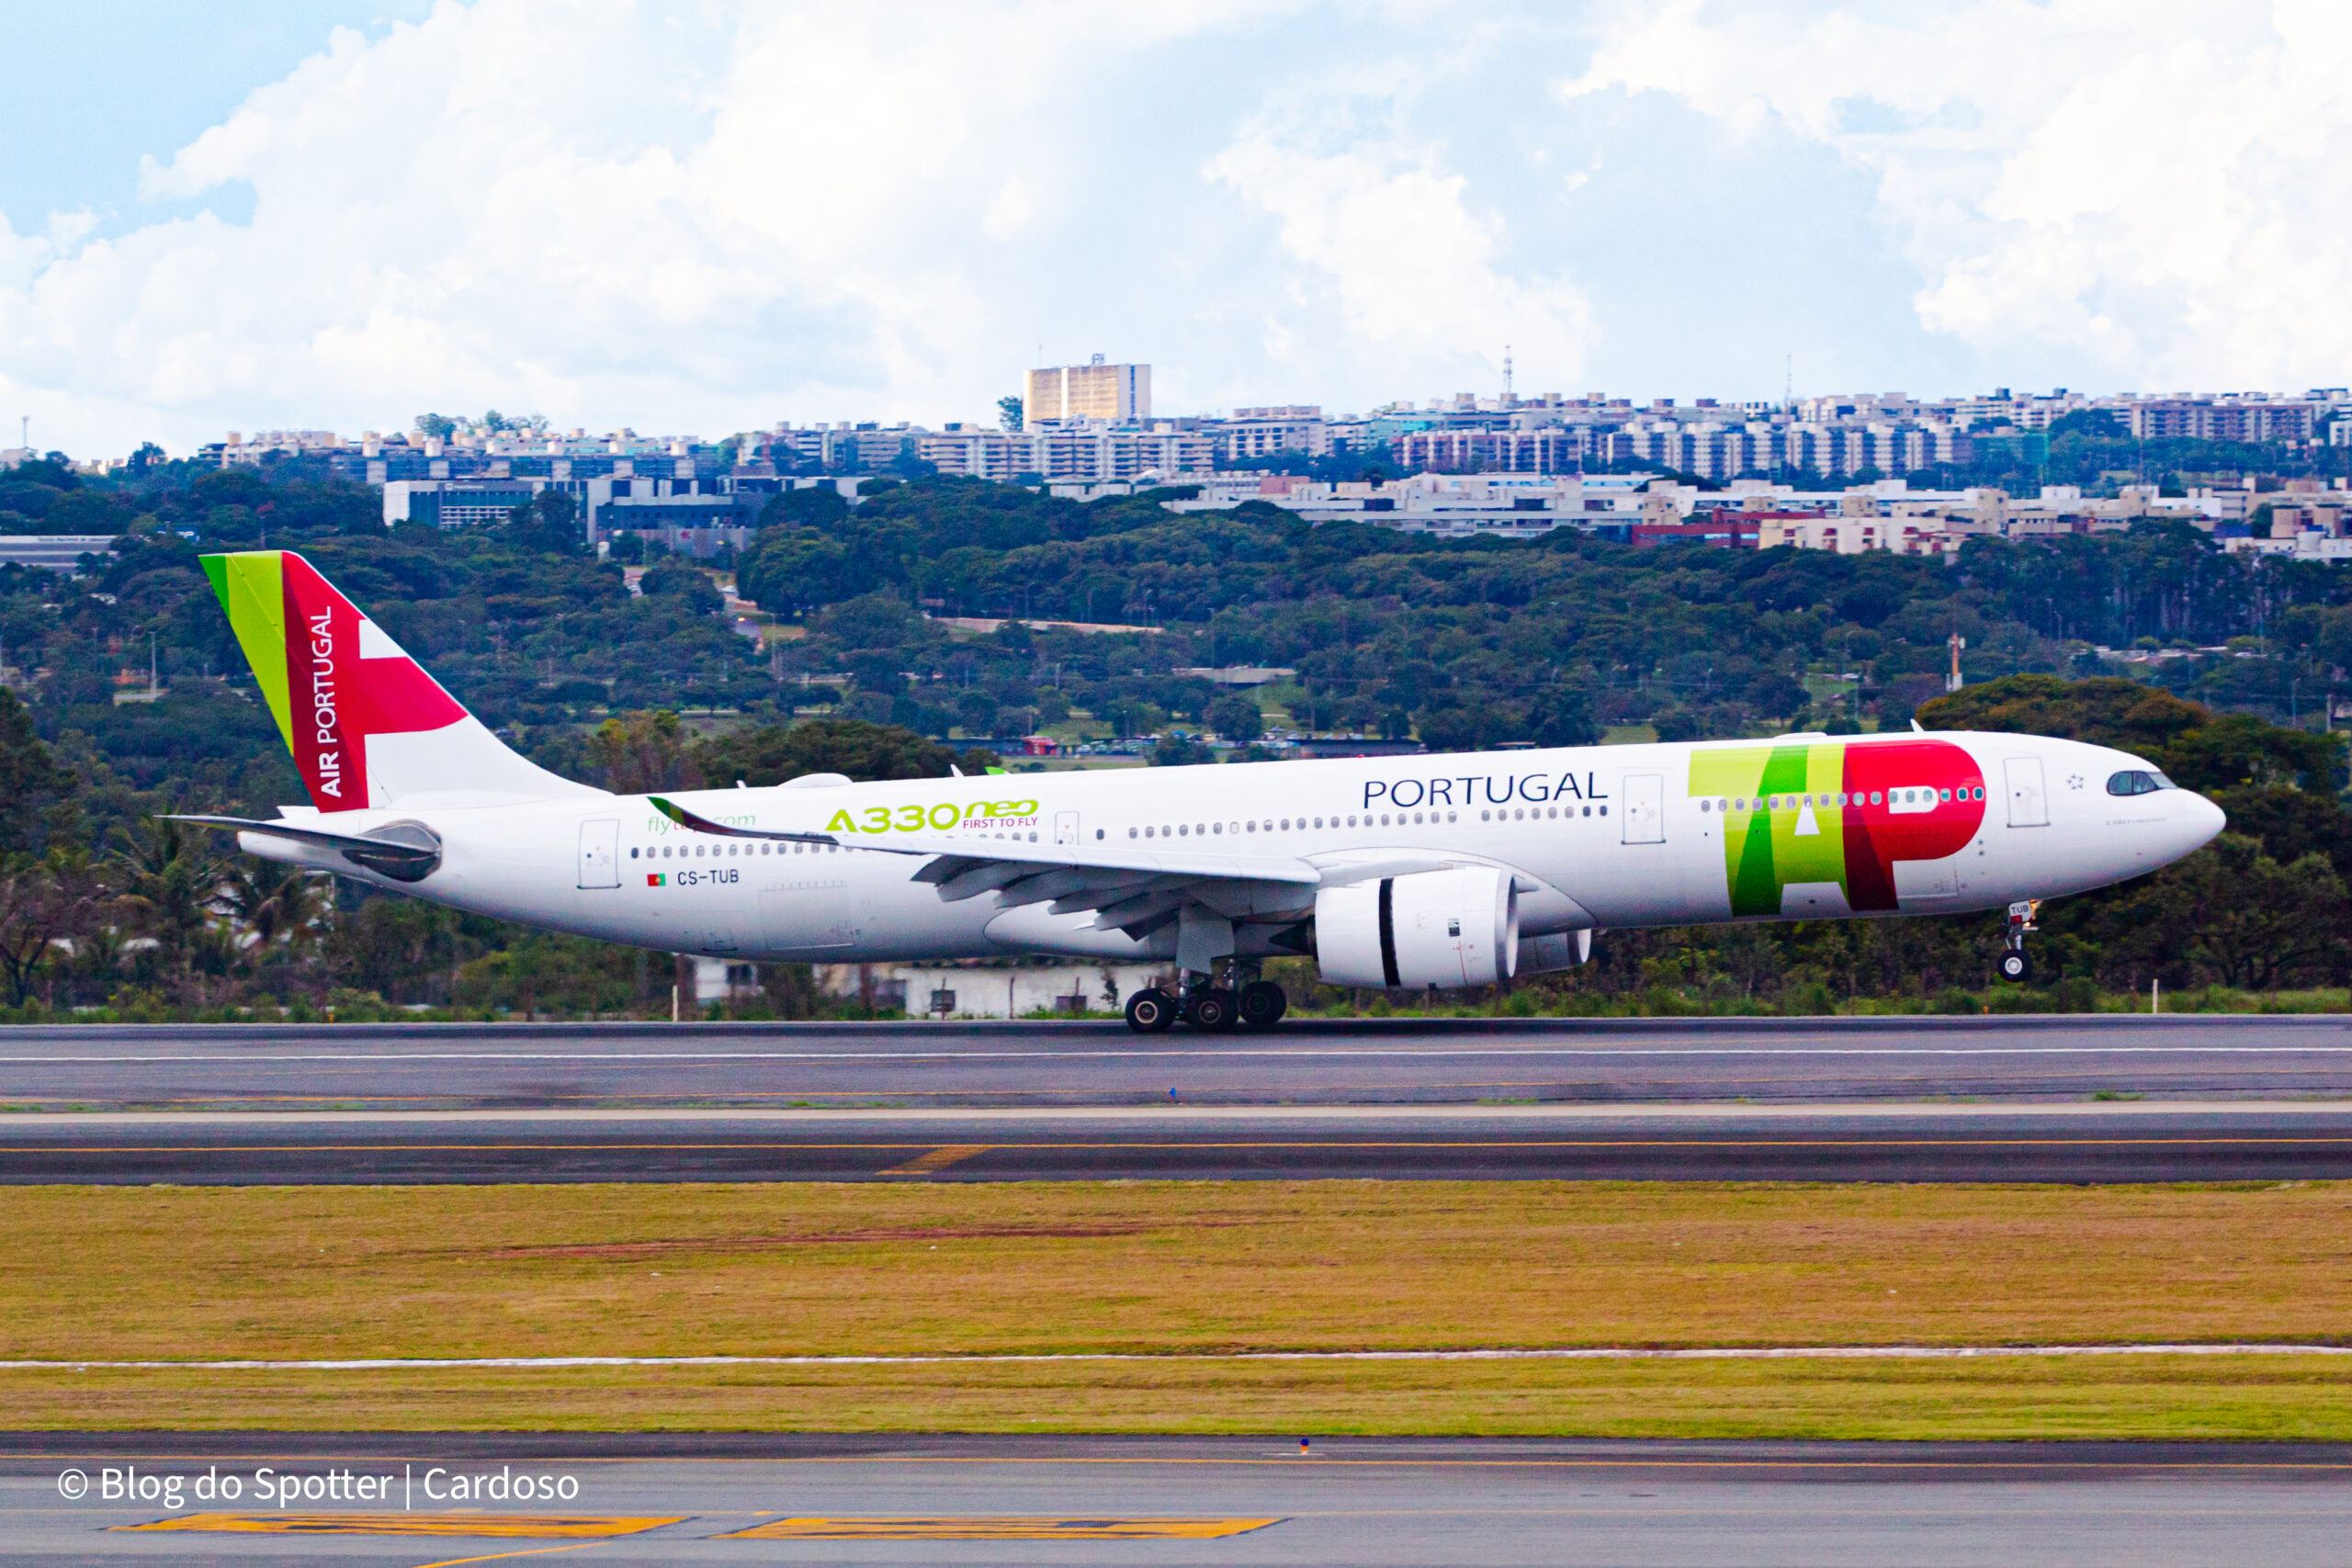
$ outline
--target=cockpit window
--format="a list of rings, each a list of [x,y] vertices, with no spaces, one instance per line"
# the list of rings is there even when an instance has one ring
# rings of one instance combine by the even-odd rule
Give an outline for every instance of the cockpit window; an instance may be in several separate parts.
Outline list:
[[[2107,784],[2107,790],[2111,795],[2125,796],[2142,795],[2176,787],[2171,781],[2159,773],[2144,770],[2124,770],[2112,774]]]

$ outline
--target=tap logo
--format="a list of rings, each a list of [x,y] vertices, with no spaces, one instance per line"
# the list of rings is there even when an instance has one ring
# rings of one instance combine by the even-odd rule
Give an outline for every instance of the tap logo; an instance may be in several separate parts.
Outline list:
[[[319,794],[342,801],[343,788],[335,690],[335,642],[332,609],[322,608],[306,617],[310,625],[309,661],[311,716],[316,734],[310,743],[312,780]]]
[[[1984,781],[1973,758],[1961,746],[1934,739],[1866,743],[1804,743],[1697,751],[1691,758],[1689,787],[1692,795],[1715,797],[1723,813],[1726,878],[1735,917],[1777,915],[1790,883],[1836,883],[1855,912],[1899,908],[1893,869],[1897,861],[1936,861],[1956,853],[1971,840],[1985,817]]]
[[[203,565],[315,806],[323,813],[356,809],[375,804],[368,762],[370,742],[380,738],[444,729],[467,718],[464,710],[380,629],[296,554],[283,551],[250,551],[202,557]]]

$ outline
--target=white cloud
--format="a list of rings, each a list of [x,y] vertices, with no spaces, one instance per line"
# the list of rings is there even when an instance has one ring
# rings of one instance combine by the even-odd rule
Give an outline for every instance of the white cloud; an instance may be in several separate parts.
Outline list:
[[[49,440],[108,448],[156,434],[183,447],[231,426],[387,424],[425,407],[537,407],[566,422],[721,432],[784,417],[980,416],[1017,375],[1039,312],[1069,308],[1068,280],[1036,265],[1042,255],[1114,251],[1128,235],[1099,229],[1105,210],[1057,186],[1056,167],[1100,165],[1120,151],[1085,139],[1095,79],[1256,10],[1208,2],[1137,10],[1071,4],[650,6],[623,0],[446,0],[424,20],[369,39],[349,30],[177,152],[144,164],[146,196],[186,204],[251,187],[249,223],[198,213],[85,242],[67,222],[37,238],[0,225],[0,391],[34,409]],[[986,253],[1017,239],[1028,254],[1000,261]]]
[[[1293,299],[1303,301],[1328,292],[1347,332],[1414,364],[1490,357],[1507,343],[1569,380],[1581,373],[1589,330],[1589,304],[1569,282],[1545,276],[1513,277],[1497,265],[1504,226],[1498,216],[1473,211],[1464,175],[1446,169],[1438,147],[1397,145],[1388,139],[1321,152],[1295,131],[1261,124],[1209,162],[1208,172],[1278,219],[1281,248],[1311,270],[1293,279]],[[1269,349],[1274,358],[1298,352],[1298,337],[1276,316],[1269,321]]]
[[[118,453],[150,436],[183,450],[228,428],[388,426],[424,410],[538,410],[562,423],[716,434],[787,418],[986,419],[1034,355],[1149,359],[1164,412],[1313,400],[1340,408],[1494,382],[1507,342],[1529,387],[1640,379],[1654,390],[1748,394],[1786,351],[1897,373],[1924,355],[2007,381],[2145,387],[2339,382],[2352,342],[2339,238],[2352,211],[2352,170],[2334,152],[2352,115],[2352,14],[2310,0],[2226,6],[2182,0],[1959,0],[1926,7],[1660,0],[1488,8],[1186,0],[1139,7],[1048,0],[822,5],[814,0],[445,0],[423,20],[334,39],[202,135],[142,164],[146,212],[0,217],[0,412],[31,412],[41,444]]]
[[[1746,135],[1774,127],[1826,146],[1875,176],[1880,209],[1925,279],[1915,304],[1925,326],[1965,340],[2002,380],[2024,364],[2074,368],[2074,382],[2139,388],[2300,387],[2342,380],[2352,336],[2343,233],[2352,214],[2352,175],[2337,152],[2352,121],[2352,12],[2323,0],[2220,5],[2196,0],[1980,0],[1935,7],[1702,6],[1695,0],[1657,0],[1613,25],[1589,69],[1561,88],[1571,100],[1610,91],[1666,93]]]

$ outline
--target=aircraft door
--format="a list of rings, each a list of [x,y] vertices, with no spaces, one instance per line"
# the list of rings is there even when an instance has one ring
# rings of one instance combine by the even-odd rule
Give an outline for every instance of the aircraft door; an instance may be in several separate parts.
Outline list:
[[[2009,757],[2003,761],[2008,801],[2008,825],[2013,828],[2038,827],[2050,825],[2042,761],[2034,757]]]
[[[619,822],[616,818],[584,822],[581,825],[578,847],[578,886],[582,889],[615,888],[619,886],[617,853]]]
[[[1622,780],[1620,807],[1623,842],[1628,844],[1665,842],[1663,799],[1664,779],[1662,775],[1628,775]]]
[[[1058,845],[1075,845],[1080,841],[1080,814],[1076,811],[1059,811],[1056,817],[1056,834],[1055,842]]]

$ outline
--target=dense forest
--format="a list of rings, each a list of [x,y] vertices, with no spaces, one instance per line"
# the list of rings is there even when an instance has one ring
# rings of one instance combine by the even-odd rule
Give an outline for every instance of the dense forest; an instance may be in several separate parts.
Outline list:
[[[0,1003],[20,1018],[75,1006],[142,1015],[246,1008],[625,1010],[667,1004],[669,960],[531,934],[277,873],[150,820],[162,808],[266,813],[300,793],[196,559],[201,551],[266,545],[300,548],[488,722],[550,767],[618,789],[780,778],[821,767],[865,777],[941,774],[971,736],[1159,736],[1161,761],[1219,755],[1179,733],[1219,735],[1242,757],[1270,727],[1417,738],[1431,748],[1898,728],[1910,722],[2078,734],[2134,748],[2231,809],[2233,836],[2155,879],[2049,910],[2045,948],[2060,977],[2035,1005],[2086,1005],[2148,984],[2275,991],[2346,984],[2341,756],[2320,715],[2352,661],[2352,570],[2226,556],[2185,525],[2043,542],[1972,541],[1956,564],[1888,556],[1633,547],[1579,536],[1441,541],[1364,525],[1311,526],[1271,505],[1178,516],[1147,495],[1080,503],[1015,487],[932,478],[870,481],[858,505],[820,490],[776,497],[742,559],[718,561],[769,625],[734,626],[707,564],[657,558],[637,582],[582,547],[566,504],[540,504],[492,529],[383,529],[376,494],[290,463],[261,474],[159,464],[110,483],[34,463],[0,481],[0,512],[118,539],[79,579],[0,568],[0,667],[24,701],[0,698]],[[1958,919],[1608,936],[1589,967],[1530,986],[1495,1005],[1617,1008],[1986,1005],[1996,921]],[[1240,663],[1296,671],[1246,696],[1193,671]],[[778,973],[766,1005],[786,1015],[820,1007],[802,974]],[[1951,635],[1966,637],[1966,689],[1941,695]],[[1084,633],[1027,624],[1063,619],[1153,629]],[[992,633],[949,626],[948,616],[1005,618]]]

